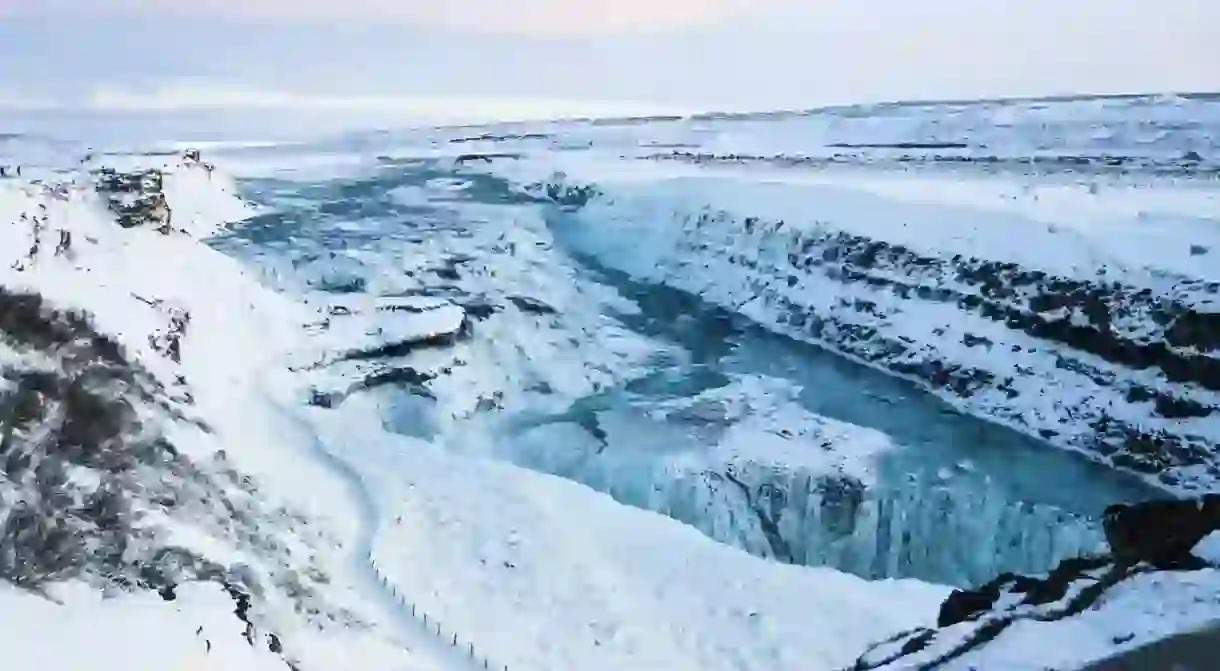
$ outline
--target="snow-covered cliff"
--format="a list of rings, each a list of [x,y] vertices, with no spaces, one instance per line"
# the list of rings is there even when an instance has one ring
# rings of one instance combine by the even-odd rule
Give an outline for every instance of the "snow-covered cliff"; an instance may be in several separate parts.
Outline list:
[[[5,659],[9,668],[165,669],[188,663],[220,669],[330,668],[357,645],[384,669],[407,654],[375,630],[367,610],[351,592],[342,545],[354,522],[344,519],[342,488],[327,487],[330,477],[296,458],[291,432],[275,424],[274,402],[264,396],[283,344],[291,343],[307,313],[259,285],[240,265],[202,244],[201,239],[250,212],[227,179],[191,152],[181,157],[130,159],[136,165],[61,174],[57,180],[0,180],[0,357],[4,471],[0,481],[0,566]]]

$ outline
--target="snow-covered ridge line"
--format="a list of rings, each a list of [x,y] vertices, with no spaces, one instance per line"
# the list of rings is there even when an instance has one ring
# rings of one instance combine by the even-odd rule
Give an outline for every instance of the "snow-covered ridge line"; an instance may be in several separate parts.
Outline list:
[[[1088,175],[1140,173],[1163,176],[1212,177],[1220,174],[1220,162],[1202,157],[1196,152],[1189,152],[1176,159],[1104,154],[1061,154],[1038,156],[982,154],[922,153],[911,153],[919,149],[929,150],[937,147],[915,143],[896,143],[888,145],[830,144],[829,148],[841,150],[826,156],[808,156],[796,154],[762,154],[697,152],[682,149],[646,154],[641,159],[655,161],[673,161],[700,165],[715,164],[748,164],[810,168],[881,163],[926,167],[946,167],[979,168],[996,171],[1026,171],[1033,169],[1043,173],[1070,173]]]
[[[752,183],[740,177],[685,174],[642,183],[560,176],[537,183],[531,191],[566,206],[569,228],[588,252],[639,277],[685,289],[790,335],[816,341],[891,372],[915,379],[961,407],[1175,487],[1196,488],[1220,482],[1219,433],[1213,415],[1220,407],[1220,283],[1191,259],[1217,254],[1220,235],[1201,226],[1164,234],[1183,249],[1149,255],[1145,266],[1128,265],[1139,251],[1123,247],[1123,227],[1113,233],[1119,242],[1102,241],[1089,227],[1044,224],[999,213],[894,201],[883,194],[818,184]]]

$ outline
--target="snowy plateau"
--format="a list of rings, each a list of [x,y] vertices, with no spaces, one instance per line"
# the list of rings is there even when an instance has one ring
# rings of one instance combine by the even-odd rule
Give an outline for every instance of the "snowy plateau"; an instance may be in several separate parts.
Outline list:
[[[0,116],[0,669],[76,671],[253,670],[755,671],[1105,669],[1120,659],[1191,661],[1180,636],[1217,636],[1220,588],[1220,97],[1192,95],[874,105],[786,113],[555,121],[363,132],[256,143],[234,129],[211,136],[77,136],[71,127],[24,134],[18,121]]]

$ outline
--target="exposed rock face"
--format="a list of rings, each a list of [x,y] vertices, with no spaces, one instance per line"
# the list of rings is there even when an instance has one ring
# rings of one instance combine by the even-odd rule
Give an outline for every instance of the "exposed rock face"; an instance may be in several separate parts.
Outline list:
[[[187,333],[191,318],[190,310],[185,307],[177,305],[168,305],[161,301],[155,301],[154,306],[162,310],[166,316],[167,326],[153,334],[149,335],[149,342],[153,349],[168,358],[175,363],[180,363],[182,342]]]
[[[148,227],[164,234],[171,233],[171,212],[163,190],[164,176],[160,169],[152,169],[129,172],[120,172],[110,168],[102,168],[97,171],[95,186],[97,192],[107,198],[109,208],[115,215],[119,224],[125,228]]]
[[[1114,552],[1065,560],[1045,576],[1038,577],[1004,574],[975,589],[955,590],[942,604],[935,629],[923,628],[908,632],[873,646],[851,668],[855,670],[927,670],[943,668],[967,654],[977,654],[1013,624],[1020,621],[1054,622],[1077,616],[1089,609],[1106,608],[1105,595],[1134,578],[1164,572],[1206,571],[1220,575],[1220,566],[1192,553],[1201,540],[1220,529],[1220,496],[1210,495],[1198,499],[1153,501],[1112,507],[1105,515],[1105,530]],[[1116,647],[1127,641],[1115,640]]]
[[[0,289],[0,326],[5,352],[31,357],[41,352],[48,359],[44,365],[3,364],[3,379],[15,382],[15,388],[0,396],[4,408],[2,452],[4,467],[0,488],[14,505],[0,505],[4,521],[0,541],[0,576],[18,585],[34,587],[46,581],[87,575],[122,585],[135,583],[158,589],[182,579],[206,578],[221,569],[190,553],[162,545],[154,529],[138,522],[148,508],[201,515],[200,503],[215,496],[235,510],[248,505],[223,485],[215,464],[200,464],[179,453],[155,426],[142,421],[137,408],[161,409],[168,419],[185,414],[181,404],[170,399],[164,386],[125,353],[119,344],[94,329],[87,314],[61,311],[46,306],[37,294],[13,294]]]

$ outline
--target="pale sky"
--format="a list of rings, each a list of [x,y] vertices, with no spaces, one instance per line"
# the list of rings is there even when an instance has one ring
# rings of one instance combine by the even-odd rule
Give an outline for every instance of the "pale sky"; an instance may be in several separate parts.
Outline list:
[[[541,108],[594,104],[647,109],[775,109],[882,100],[1103,92],[1220,91],[1220,0],[479,0],[0,0],[0,106],[71,100],[102,106],[262,103],[266,106],[334,103],[337,98],[374,106],[392,106],[406,100],[458,101],[508,100]]]

